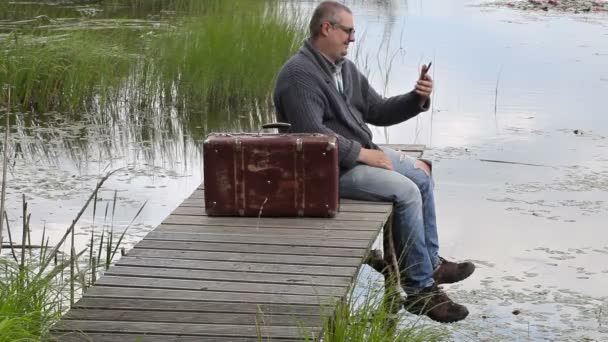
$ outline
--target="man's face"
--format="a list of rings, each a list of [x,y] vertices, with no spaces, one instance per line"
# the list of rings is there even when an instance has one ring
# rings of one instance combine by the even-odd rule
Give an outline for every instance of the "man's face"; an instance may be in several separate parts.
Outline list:
[[[354,42],[354,26],[352,14],[342,10],[338,15],[338,21],[334,23],[329,23],[331,24],[328,29],[328,38],[330,41],[332,49],[333,58],[337,58],[347,56],[348,48],[351,42]]]

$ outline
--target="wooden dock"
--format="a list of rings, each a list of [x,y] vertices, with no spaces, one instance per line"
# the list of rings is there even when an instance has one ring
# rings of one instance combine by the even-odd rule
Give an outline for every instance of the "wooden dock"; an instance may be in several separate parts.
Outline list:
[[[331,316],[336,301],[346,295],[364,259],[391,215],[392,205],[388,203],[341,200],[340,213],[333,219],[311,218],[270,218],[208,217],[204,211],[203,190],[199,188],[168,217],[104,274],[84,295],[54,328],[54,336],[61,341],[255,341],[264,340],[293,341],[317,337],[323,326],[323,317]],[[424,147],[420,145],[392,145],[419,157]]]

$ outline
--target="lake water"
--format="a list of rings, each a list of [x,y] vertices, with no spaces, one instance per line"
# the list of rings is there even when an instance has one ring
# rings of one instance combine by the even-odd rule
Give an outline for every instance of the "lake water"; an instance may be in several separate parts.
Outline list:
[[[608,339],[608,139],[608,118],[604,105],[608,89],[608,16],[602,13],[568,14],[556,12],[527,12],[465,0],[390,1],[354,0],[346,2],[353,9],[358,37],[350,52],[381,94],[393,95],[412,90],[420,64],[433,61],[432,73],[436,85],[431,110],[410,121],[387,129],[374,129],[377,143],[421,143],[430,147],[425,155],[433,159],[442,254],[445,258],[474,260],[478,267],[474,275],[461,284],[446,286],[446,291],[472,311],[466,321],[448,326],[456,341],[523,340],[599,341]],[[113,220],[117,231],[125,228],[145,200],[147,204],[128,235],[127,248],[138,242],[202,182],[199,142],[186,132],[176,131],[166,138],[141,141],[128,129],[99,127],[99,140],[114,141],[108,154],[94,141],[86,142],[87,150],[81,153],[53,136],[77,134],[79,128],[58,118],[58,126],[49,134],[42,151],[24,151],[9,170],[8,191],[8,211],[14,235],[20,236],[21,194],[27,195],[36,242],[43,224],[55,241],[64,233],[104,171],[126,166],[107,182],[98,205],[97,226],[103,221],[103,212],[117,190],[118,202]],[[93,219],[91,210],[81,220],[77,244],[85,247]],[[310,1],[294,1],[307,15],[311,8]]]

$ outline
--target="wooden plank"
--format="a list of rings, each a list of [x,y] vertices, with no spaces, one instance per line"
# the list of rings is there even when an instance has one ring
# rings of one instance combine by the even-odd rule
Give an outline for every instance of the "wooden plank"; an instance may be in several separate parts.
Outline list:
[[[242,272],[195,270],[156,268],[142,267],[122,266],[114,265],[104,275],[148,277],[172,279],[206,280],[221,281],[227,281],[235,283],[244,282],[251,282],[271,284],[286,284],[309,285],[332,286],[348,286],[351,281],[350,277],[317,276],[305,275],[294,275]]]
[[[144,310],[88,309],[80,309],[74,308],[64,315],[63,319],[68,320],[86,320],[109,321],[181,323],[219,324],[248,325],[264,324],[268,326],[320,326],[323,320],[318,316],[306,316],[276,315],[266,314],[262,312],[248,314],[242,313],[235,307],[236,311],[229,313],[207,312],[158,311]]]
[[[426,145],[422,144],[379,144],[380,147],[385,147],[393,149],[399,151],[411,151],[424,152],[426,149]]]
[[[186,241],[209,242],[245,243],[275,245],[292,246],[317,247],[344,248],[367,248],[370,243],[366,240],[318,239],[290,238],[286,237],[269,239],[268,237],[260,236],[223,235],[171,232],[166,232],[159,230],[154,230],[145,237],[146,240]],[[372,234],[369,239],[375,238],[377,234]]]
[[[300,238],[327,239],[369,240],[376,231],[338,230],[323,229],[313,230],[309,230],[286,228],[260,228],[250,227],[246,228],[236,227],[226,227],[187,225],[168,224],[159,226],[155,231],[168,232],[193,233],[202,234],[222,235],[223,236],[232,235],[248,237],[267,237],[272,238],[276,237],[285,238]]]
[[[218,336],[229,337],[257,337],[260,328],[262,336],[272,336],[272,339],[287,339],[300,338],[306,334],[298,327],[272,326],[238,325],[191,324],[182,323],[129,322],[107,321],[72,320],[64,320],[55,325],[54,331],[76,331],[102,333],[116,332],[119,333],[132,333],[143,334],[147,333],[156,334],[195,336],[214,337]]]
[[[281,254],[300,255],[332,256],[349,257],[364,257],[364,251],[360,248],[355,249],[351,248],[313,247],[273,245],[234,243],[198,242],[184,241],[165,241],[144,239],[137,244],[137,247],[151,249],[187,250],[200,251],[227,251],[243,253]]]
[[[102,286],[127,287],[138,288],[182,290],[212,291],[221,292],[232,292],[236,297],[242,293],[292,294],[314,296],[318,297],[331,296],[340,296],[346,293],[347,287],[312,285],[292,285],[274,284],[270,286],[267,284],[252,282],[238,282],[207,280],[195,280],[173,279],[105,275],[98,280],[96,284]]]
[[[52,342],[58,341],[63,342],[200,342],[204,341],[223,342],[261,342],[257,337],[246,338],[244,337],[237,338],[233,337],[228,337],[214,336],[211,338],[203,340],[200,336],[167,335],[147,334],[105,333],[84,333],[76,332],[60,333],[58,332],[54,334],[54,339],[51,339]],[[300,339],[281,339],[280,342],[297,341],[303,341]]]
[[[127,253],[130,256],[134,256],[154,258],[173,259],[208,260],[227,261],[250,262],[272,263],[279,264],[299,265],[343,266],[358,266],[361,262],[361,258],[341,257],[313,256],[291,255],[284,255],[280,256],[269,254],[250,254],[242,253],[220,252],[179,251],[150,249],[139,248],[137,246]]]
[[[322,276],[344,276],[353,277],[359,267],[347,266],[349,267],[331,266],[300,265],[296,267],[286,264],[285,265],[273,263],[255,263],[240,261],[211,261],[179,259],[146,258],[140,257],[133,257],[129,255],[120,259],[116,265],[146,267],[176,269],[197,270],[215,270],[238,271],[244,271],[275,274],[292,274]]]
[[[390,209],[392,207],[392,203],[388,202],[378,201],[370,201],[356,200],[348,198],[341,198],[340,200],[340,204],[354,204],[368,206],[379,206],[386,207]]]
[[[131,310],[136,312],[140,310],[155,311],[161,312],[168,311],[191,312],[224,313],[232,313],[239,312],[245,314],[256,314],[260,312],[276,316],[278,315],[299,316],[318,316],[327,315],[332,312],[330,307],[322,307],[318,305],[269,304],[245,303],[215,302],[186,301],[178,300],[165,300],[121,298],[120,299],[110,298],[96,298],[85,296],[78,301],[73,307],[80,309],[102,309]]]
[[[109,287],[97,285],[90,288],[85,295],[85,297],[108,298],[122,298],[133,299],[137,298],[146,299],[160,299],[173,300],[196,301],[223,302],[243,303],[266,304],[286,304],[327,305],[332,303],[336,300],[329,297],[320,297],[305,295],[279,294],[253,293],[237,293],[210,291],[177,290],[159,289],[130,288],[120,287]]]
[[[363,221],[343,221],[328,219],[302,218],[262,218],[260,219],[248,217],[215,217],[199,216],[195,224],[203,226],[240,226],[263,227],[276,227],[281,228],[285,227],[320,228],[329,228],[336,229],[336,227],[348,227],[352,229],[358,227],[368,229],[380,229],[384,221],[380,222],[376,221],[369,222]],[[163,223],[167,224],[180,216],[172,216],[170,220]],[[180,222],[183,222],[183,217]]]

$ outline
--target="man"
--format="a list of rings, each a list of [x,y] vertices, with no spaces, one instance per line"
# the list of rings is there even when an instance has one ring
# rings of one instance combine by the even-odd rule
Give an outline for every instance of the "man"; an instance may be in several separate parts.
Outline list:
[[[355,34],[352,12],[348,7],[333,1],[323,1],[315,10],[309,25],[310,35],[298,53],[285,64],[279,74],[273,96],[278,118],[291,124],[291,132],[335,134],[338,141],[340,165],[340,191],[341,197],[363,200],[390,201],[394,203],[393,235],[403,280],[402,284],[407,295],[406,308],[412,313],[428,315],[431,319],[442,322],[454,322],[464,319],[468,314],[466,307],[452,302],[437,285],[463,280],[473,273],[475,266],[471,263],[453,263],[439,257],[431,167],[425,162],[387,148],[380,148],[372,142],[372,134],[366,123],[381,126],[389,126],[405,121],[428,109],[433,85],[431,77],[422,73],[413,91],[406,94],[384,99],[374,90],[352,62],[344,58]]]

